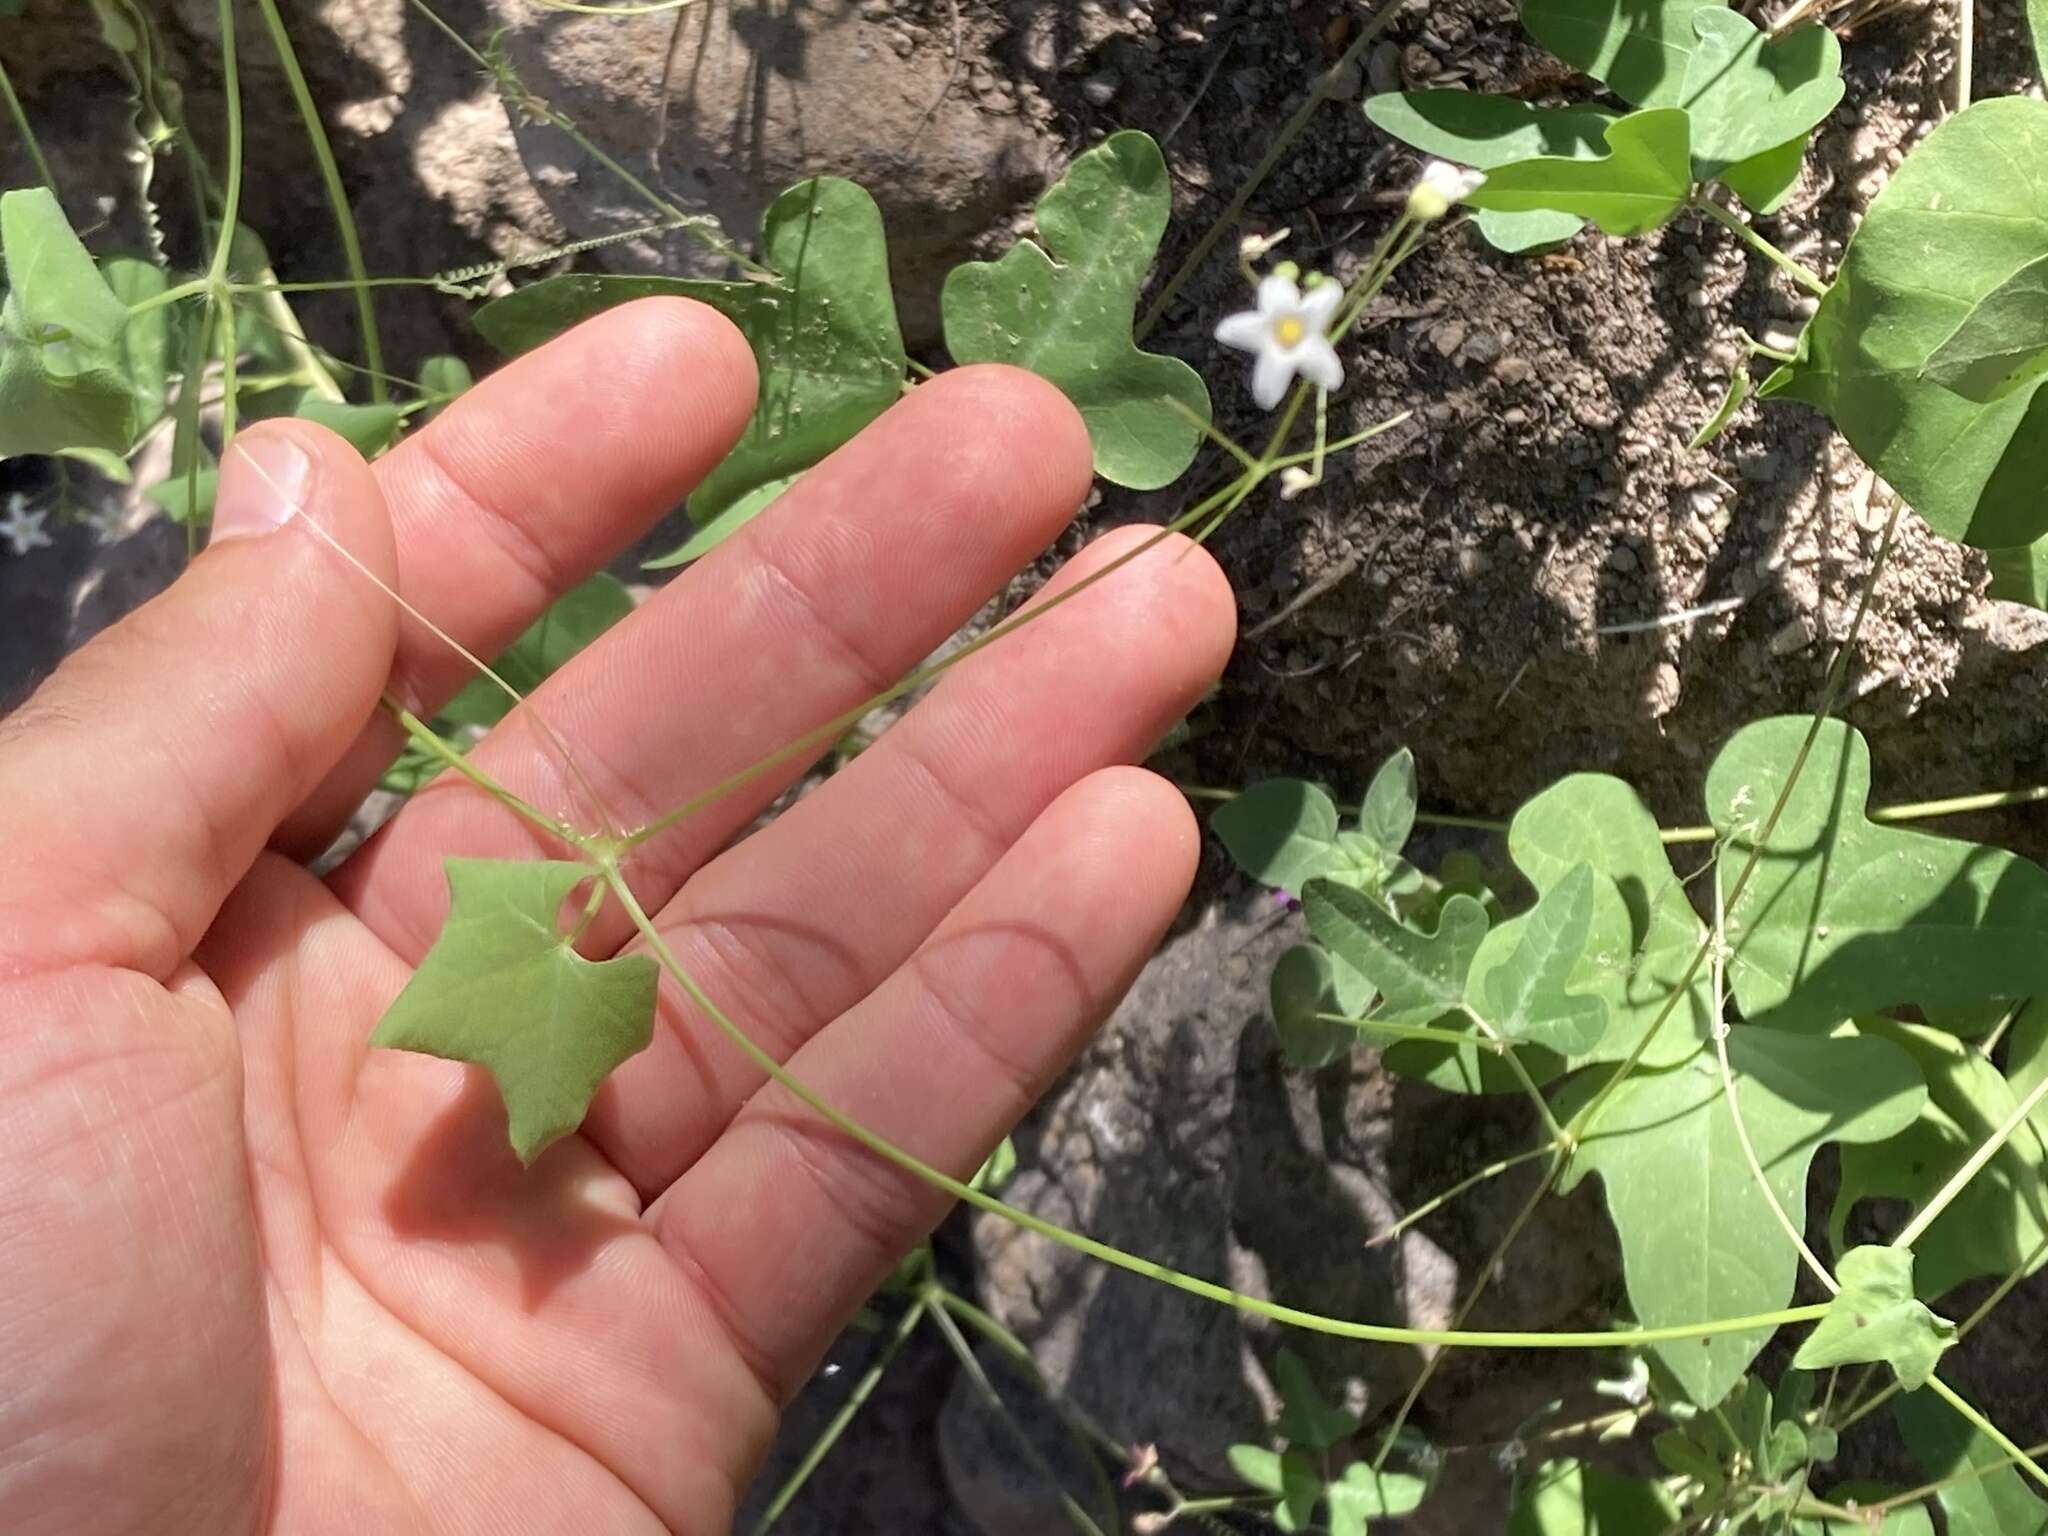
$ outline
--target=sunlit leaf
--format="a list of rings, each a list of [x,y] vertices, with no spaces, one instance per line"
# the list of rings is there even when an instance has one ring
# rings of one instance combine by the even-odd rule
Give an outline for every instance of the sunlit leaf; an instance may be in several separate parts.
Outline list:
[[[1376,126],[1424,154],[1489,171],[1506,164],[1539,156],[1594,160],[1606,154],[1605,130],[1617,115],[1592,106],[1544,107],[1501,96],[1456,89],[1441,89],[1379,94],[1364,102],[1365,114]],[[1557,244],[1577,234],[1585,221],[1571,214],[1545,210],[1516,213],[1480,210],[1475,221],[1481,233],[1500,250],[1520,252]]]
[[[1421,934],[1401,924],[1367,895],[1331,880],[1315,880],[1305,887],[1302,900],[1311,931],[1320,943],[1372,981],[1383,998],[1366,1023],[1365,1035],[1371,1038],[1371,1023],[1425,1025],[1463,1007],[1467,974],[1488,927],[1484,908],[1469,896],[1455,896],[1444,904],[1439,926],[1433,934]]]
[[[1473,208],[1512,212],[1553,210],[1589,220],[1606,233],[1619,236],[1644,233],[1663,224],[1686,202],[1692,187],[1687,113],[1674,107],[1641,111],[1613,121],[1605,130],[1606,155],[1595,160],[1548,157],[1520,161],[1496,169],[1466,200]]]
[[[121,346],[128,313],[72,230],[54,194],[41,187],[0,193],[0,256],[4,256],[8,288],[0,312],[0,455],[49,454],[77,446],[123,454],[137,434],[136,393]]]
[[[1956,1342],[1956,1324],[1937,1315],[1914,1296],[1912,1252],[1901,1248],[1868,1245],[1851,1249],[1840,1258],[1835,1273],[1842,1290],[1830,1300],[1827,1312],[1799,1347],[1794,1364],[1810,1371],[1841,1365],[1880,1362],[1890,1365],[1909,1392],[1923,1386],[1943,1353]]]
[[[1413,830],[1418,808],[1417,776],[1412,752],[1403,747],[1390,756],[1376,772],[1362,800],[1358,829],[1380,852],[1397,856],[1406,845]]]
[[[1987,404],[1969,400],[1924,375],[1929,362],[1980,303],[2048,249],[2048,104],[2019,96],[1983,100],[1944,121],[1908,155],[1869,208],[1844,257],[1838,277],[1802,336],[1798,361],[1777,371],[1759,392],[1807,401],[1825,411],[1858,451],[1939,534],[1986,549],[2026,545],[2048,532],[2048,500],[2039,491],[2048,474],[2048,412],[2039,377]]]
[[[1232,1470],[1251,1487],[1281,1496],[1279,1505],[1273,1510],[1274,1521],[1279,1530],[1290,1533],[1306,1529],[1324,1490],[1323,1479],[1313,1463],[1302,1451],[1290,1450],[1283,1454],[1248,1444],[1231,1445],[1227,1453]]]
[[[957,363],[1008,362],[1044,376],[1065,392],[1086,421],[1098,474],[1117,484],[1144,490],[1164,486],[1179,477],[1193,459],[1211,403],[1200,375],[1180,360],[1139,350],[1132,337],[1136,300],[1171,213],[1170,183],[1163,157],[1151,137],[1127,130],[1078,157],[1036,206],[1039,243],[1021,240],[996,262],[963,264],[948,274],[941,297],[946,346]]]
[[[417,377],[422,392],[432,403],[417,417],[422,423],[439,414],[454,399],[474,385],[474,376],[468,365],[459,357],[449,354],[437,354],[428,357],[421,365]]]
[[[1649,1328],[1752,1315],[1787,1306],[1800,1262],[1743,1152],[1713,1056],[1703,1051],[1686,1066],[1632,1074],[1613,1093],[1573,1152],[1558,1185],[1563,1192],[1597,1172],[1621,1246],[1628,1297],[1638,1321]],[[1926,1096],[1911,1059],[1887,1041],[1855,1037],[1827,1038],[1747,1026],[1734,1029],[1726,1042],[1743,1123],[1776,1202],[1797,1230],[1804,1227],[1809,1162],[1824,1143],[1880,1141],[1911,1124]],[[1770,1336],[1762,1330],[1691,1338],[1650,1348],[1695,1404],[1713,1406],[1734,1386]],[[1603,1074],[1585,1074],[1565,1085],[1558,1107],[1561,1118],[1577,1112],[1598,1088]]]
[[[1369,1521],[1382,1518],[1397,1519],[1420,1507],[1431,1488],[1427,1478],[1408,1472],[1374,1469],[1366,1462],[1353,1462],[1340,1478],[1329,1483],[1324,1490],[1329,1506],[1329,1536],[1367,1536]]]
[[[445,861],[451,900],[446,922],[416,972],[378,1024],[369,1043],[472,1063],[488,1069],[505,1103],[511,1147],[525,1164],[580,1125],[593,1095],[608,1073],[650,1043],[659,972],[653,958],[635,954],[596,962],[578,955],[557,924],[562,903],[592,874],[587,866],[569,862],[451,858]]]
[[[1586,950],[1594,922],[1596,877],[1590,865],[1580,864],[1542,895],[1535,907],[1519,922],[1514,949],[1475,986],[1486,1021],[1506,1040],[1539,1044],[1567,1057],[1587,1055],[1599,1044],[1608,1024],[1606,1001],[1594,993],[1569,990]],[[1605,942],[1626,946],[1626,931],[1605,936]],[[1622,904],[1617,900],[1611,909],[1620,920]]]
[[[1639,107],[1675,106],[1681,102],[1690,60],[1700,43],[1693,23],[1699,12],[1722,9],[1724,0],[1524,0],[1522,25],[1556,56],[1574,68],[1610,86],[1623,99]]]
[[[1729,168],[1793,144],[1803,145],[1805,136],[1832,111],[1843,95],[1840,46],[1830,28],[1813,22],[1776,35],[1761,30],[1739,12],[1717,6],[1696,10],[1691,21],[1699,41],[1689,60],[1678,104],[1690,113],[1693,168],[1698,179],[1714,179]]]
[[[474,318],[481,333],[503,352],[523,352],[596,313],[640,297],[671,295],[695,299],[717,308],[738,326],[754,351],[760,383],[756,409],[735,449],[689,498],[689,515],[702,528],[753,491],[809,467],[855,434],[900,397],[907,365],[890,284],[882,218],[871,197],[851,181],[822,176],[793,186],[776,198],[763,216],[762,253],[776,281],[720,282],[636,276],[576,275],[547,279],[485,305]]]
[[[1727,972],[1744,1014],[1789,1027],[1823,1025],[1905,1004],[1943,1005],[2048,992],[2048,870],[2004,850],[1867,820],[1871,759],[1862,735],[1840,721],[1824,721],[1810,755],[1738,901],[1733,889],[1810,727],[1806,716],[1789,716],[1758,722],[1740,731],[1718,755],[1706,778],[1708,816],[1730,843],[1717,864],[1729,902],[1725,932],[1735,951]]]
[[[1992,578],[1986,594],[1992,598],[2022,603],[2048,611],[2048,536],[2031,544],[2009,549],[1991,551],[1986,558]]]
[[[748,492],[702,525],[681,545],[666,555],[643,562],[643,570],[667,569],[689,563],[707,554],[774,503],[799,477],[792,475],[771,481]]]
[[[1238,867],[1260,883],[1299,896],[1304,885],[1345,861],[1337,842],[1338,812],[1334,801],[1320,787],[1302,780],[1277,779],[1257,782],[1213,811],[1209,823]]]
[[[120,353],[134,396],[134,424],[138,433],[162,418],[166,407],[173,338],[173,307],[162,305],[126,320],[120,335]],[[132,307],[167,291],[169,275],[153,263],[131,257],[111,257],[101,267],[109,288],[124,306]]]

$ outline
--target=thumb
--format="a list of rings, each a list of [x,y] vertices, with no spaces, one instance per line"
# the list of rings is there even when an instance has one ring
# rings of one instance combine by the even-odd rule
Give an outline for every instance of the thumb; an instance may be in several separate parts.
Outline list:
[[[132,967],[165,979],[191,949],[286,814],[322,780],[376,706],[396,642],[395,606],[373,581],[394,582],[394,537],[369,467],[339,436],[300,420],[256,424],[234,441],[222,462],[212,537],[206,549],[169,589],[70,657],[16,713],[0,722],[0,977],[87,961]]]

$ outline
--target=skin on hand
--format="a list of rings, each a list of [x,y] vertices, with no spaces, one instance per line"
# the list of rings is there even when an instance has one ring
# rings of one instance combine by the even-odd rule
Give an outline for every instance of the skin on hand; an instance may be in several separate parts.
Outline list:
[[[82,650],[0,727],[0,1527],[10,1532],[722,1532],[792,1395],[843,1322],[947,1201],[844,1139],[748,1065],[665,981],[653,1044],[606,1083],[582,1131],[520,1169],[491,1083],[476,1069],[365,1045],[445,915],[444,855],[561,856],[496,803],[445,775],[325,882],[295,862],[326,841],[396,749],[381,691],[430,716],[467,669],[304,523],[311,522],[465,646],[487,656],[677,502],[734,442],[754,402],[746,343],[708,308],[653,299],[607,313],[485,381],[370,470],[338,439],[302,421],[252,427],[224,463],[214,542],[170,590]],[[1175,539],[949,674],[893,731],[766,829],[726,847],[805,765],[766,774],[646,844],[629,877],[682,966],[770,1053],[876,1132],[954,1175],[968,1174],[1106,1015],[1168,925],[1193,876],[1198,834],[1181,796],[1133,763],[1221,672],[1235,627],[1229,586],[1204,552]],[[924,385],[554,677],[479,747],[474,759],[514,793],[578,819],[587,807],[534,717],[553,727],[617,823],[639,825],[896,680],[950,634],[1068,523],[1090,481],[1087,436],[1062,396],[1026,373],[969,367]],[[1146,536],[1130,528],[1100,539],[1056,578],[1070,584]],[[595,956],[639,943],[613,905],[586,936]]]

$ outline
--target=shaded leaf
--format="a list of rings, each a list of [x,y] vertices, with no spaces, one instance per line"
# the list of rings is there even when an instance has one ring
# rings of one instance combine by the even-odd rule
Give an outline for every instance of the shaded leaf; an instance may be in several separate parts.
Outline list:
[[[1506,97],[1462,90],[1443,89],[1387,93],[1367,99],[1364,113],[1376,126],[1422,153],[1487,170],[1540,155],[1592,160],[1606,154],[1605,129],[1617,115],[1595,107],[1546,108]],[[1519,213],[1480,210],[1475,219],[1481,234],[1500,250],[1519,252],[1560,243],[1578,234],[1585,221],[1571,214],[1544,210]]]
[[[1327,1405],[1303,1361],[1290,1349],[1283,1347],[1277,1354],[1275,1369],[1276,1383],[1283,1399],[1278,1431],[1292,1446],[1324,1451],[1351,1437],[1360,1428],[1358,1416]]]
[[[760,381],[756,409],[736,447],[689,498],[689,513],[701,528],[751,492],[807,468],[853,436],[899,397],[908,366],[889,282],[886,246],[880,214],[869,194],[850,181],[820,176],[780,193],[763,216],[762,253],[778,278],[762,282],[720,282],[652,277],[573,275],[543,280],[487,304],[474,316],[477,327],[493,345],[510,354],[526,350],[594,314],[637,298],[662,294],[692,298],[718,309],[741,329],[754,352]]]
[[[1335,802],[1320,787],[1302,780],[1278,779],[1258,782],[1213,811],[1209,823],[1238,867],[1255,880],[1299,897],[1303,886],[1343,862],[1344,857],[1337,844],[1338,814]]]
[[[1931,1391],[1922,1390],[1895,1398],[1892,1410],[1908,1449],[1930,1482],[1947,1482],[1934,1494],[1945,1515],[1948,1536],[2048,1536],[2048,1507],[2019,1468],[2009,1463],[2008,1456]]]
[[[1825,721],[1781,817],[1738,900],[1728,903],[1725,932],[1735,951],[1727,971],[1744,1015],[1787,1027],[1823,1025],[1904,1004],[1943,1005],[2048,991],[2048,871],[2005,850],[1868,821],[1870,758],[1862,735],[1840,721]],[[1809,728],[1806,716],[1760,721],[1738,732],[1712,763],[1705,783],[1709,817],[1730,843],[1717,867],[1729,896]]]
[[[1617,1088],[1570,1157],[1559,1183],[1561,1194],[1597,1172],[1621,1246],[1628,1297],[1638,1320],[1649,1328],[1773,1311],[1789,1304],[1799,1263],[1743,1153],[1714,1060],[1704,1051],[1692,1063],[1661,1071],[1636,1071]],[[1749,1026],[1735,1029],[1727,1040],[1737,1104],[1771,1192],[1796,1229],[1804,1226],[1808,1167],[1815,1152],[1827,1141],[1866,1142],[1891,1136],[1913,1121],[1926,1096],[1910,1058],[1887,1041],[1855,1037],[1820,1038]],[[1724,1398],[1768,1340],[1766,1332],[1714,1335],[1650,1347],[1695,1405],[1712,1406]],[[1587,1074],[1565,1085],[1558,1108],[1561,1119],[1577,1112],[1598,1088],[1600,1074]]]
[[[1760,215],[1769,215],[1779,210],[1797,184],[1806,157],[1807,137],[1802,136],[1725,168],[1719,175],[1720,182],[1736,194],[1749,209]]]
[[[1553,210],[1592,221],[1605,233],[1618,236],[1644,233],[1665,223],[1685,202],[1692,189],[1687,115],[1677,108],[1659,108],[1617,119],[1605,130],[1606,156],[1588,160],[1548,157],[1525,160],[1496,169],[1465,201],[1474,208],[1513,212]]]
[[[437,354],[429,357],[421,364],[417,377],[422,393],[434,402],[418,415],[422,422],[430,420],[474,384],[474,376],[468,365],[459,357],[449,354]]]
[[[1544,1462],[1528,1480],[1507,1522],[1507,1536],[1634,1536],[1663,1531],[1678,1520],[1679,1510],[1660,1484],[1649,1480],[1623,1477],[1575,1459]]]
[[[1623,99],[1639,107],[1677,106],[1682,98],[1691,57],[1699,45],[1693,21],[1699,13],[1723,8],[1723,0],[1525,0],[1521,14],[1524,27],[1562,61],[1611,87]]]
[[[580,863],[449,858],[445,863],[451,896],[447,920],[418,969],[373,1031],[370,1044],[478,1064],[490,1072],[506,1106],[510,1144],[523,1163],[531,1163],[549,1144],[578,1128],[602,1079],[651,1040],[658,972],[654,959],[641,954],[594,962],[577,954],[556,924],[560,907],[592,871]]]
[[[1698,179],[1713,179],[1729,168],[1804,141],[1807,134],[1831,112],[1843,95],[1840,45],[1830,28],[1813,22],[1773,37],[1730,8],[1708,7],[1697,10],[1691,20],[1699,41],[1690,58],[1678,103],[1690,113],[1692,166]]]
[[[0,312],[0,456],[51,454],[77,446],[125,454],[139,430],[135,393],[121,345],[128,307],[113,291],[70,226],[54,194],[41,187],[0,193],[0,256],[4,256],[8,288]]]
[[[1359,1033],[1345,1024],[1330,1022],[1321,1015],[1353,1012],[1340,1000],[1335,969],[1330,955],[1318,945],[1295,945],[1283,953],[1276,962],[1270,981],[1270,1007],[1287,1065],[1298,1070],[1316,1070],[1338,1059],[1359,1043]],[[1370,1001],[1370,990],[1357,1006],[1362,1010]]]
[[[2048,411],[2037,379],[1988,404],[1971,401],[1922,375],[1929,360],[1981,301],[2048,249],[2048,103],[2010,96],[1984,100],[1943,122],[1910,153],[1872,203],[1845,254],[1838,277],[1802,336],[1798,359],[1766,379],[1760,393],[1802,400],[1824,409],[1858,452],[1941,535],[1984,548],[2022,546],[2048,533],[2048,500],[2038,493],[2048,474]]]
[[[1891,1040],[1910,1055],[1928,1087],[1928,1100],[1913,1124],[1886,1142],[1842,1148],[1840,1184],[1829,1222],[1830,1242],[1843,1248],[1848,1218],[1857,1201],[1872,1197],[1897,1198],[1917,1210],[1927,1203],[2016,1110],[2026,1088],[2015,1089],[1979,1051],[1937,1030],[1873,1018],[1860,1025],[1864,1032]],[[2048,1163],[2038,1129],[2023,1125],[1934,1220],[1915,1246],[1915,1274],[1921,1297],[1937,1298],[1971,1277],[2008,1274],[2028,1258],[2048,1232]],[[2014,1059],[2027,1066],[2022,1040],[2015,1038]]]
[[[1956,1324],[1935,1314],[1914,1296],[1912,1252],[1902,1248],[1864,1245],[1844,1253],[1835,1270],[1841,1290],[1830,1302],[1826,1313],[1800,1346],[1793,1363],[1806,1370],[1879,1361],[1890,1365],[1908,1392],[1924,1386],[1940,1357],[1956,1340]]]
[[[1582,1056],[1594,1050],[1607,1028],[1606,1003],[1597,995],[1570,992],[1569,985],[1585,952],[1592,931],[1596,877],[1590,865],[1579,864],[1546,892],[1518,926],[1518,942],[1503,962],[1486,973],[1477,991],[1484,1003],[1483,1017],[1505,1040],[1537,1043],[1567,1057]],[[1614,935],[1624,945],[1626,935]]]
[[[522,694],[528,694],[606,630],[632,612],[633,597],[617,579],[600,571],[554,601],[494,663],[491,669]],[[472,677],[440,713],[440,718],[458,725],[491,726],[504,717],[513,701],[488,678]]]
[[[1208,419],[1211,404],[1199,374],[1180,360],[1139,350],[1132,337],[1137,297],[1171,213],[1170,185],[1163,156],[1149,135],[1125,130],[1079,157],[1037,204],[1036,223],[1042,244],[1022,240],[995,263],[965,263],[948,274],[940,299],[947,348],[958,363],[1003,362],[1029,369],[1056,384],[1078,408],[1088,427],[1097,473],[1117,484],[1145,490],[1170,484],[1191,464],[1201,439],[1196,421]]]
[[[748,492],[701,526],[681,545],[666,555],[642,562],[642,568],[648,570],[673,568],[702,557],[734,534],[747,523],[764,511],[795,483],[798,476],[790,475],[767,483]]]

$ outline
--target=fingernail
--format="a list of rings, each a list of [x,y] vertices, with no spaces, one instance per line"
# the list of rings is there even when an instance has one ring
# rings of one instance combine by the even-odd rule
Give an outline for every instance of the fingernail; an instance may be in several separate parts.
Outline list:
[[[311,475],[311,463],[304,450],[285,433],[269,432],[238,440],[229,447],[223,466],[213,519],[212,540],[218,542],[270,533],[288,522],[302,507]]]

